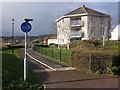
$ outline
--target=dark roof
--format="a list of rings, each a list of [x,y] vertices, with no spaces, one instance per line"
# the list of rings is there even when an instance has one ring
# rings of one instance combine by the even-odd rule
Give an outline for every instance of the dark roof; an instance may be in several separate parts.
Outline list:
[[[84,7],[81,7],[77,9],[70,12],[64,15],[68,15],[81,14],[86,13],[86,11],[82,8]]]
[[[66,14],[65,15],[65,16],[68,15],[80,14],[84,14],[95,15],[106,16],[110,16],[108,15],[97,11],[84,6],[83,4],[83,7],[81,7],[70,12]]]

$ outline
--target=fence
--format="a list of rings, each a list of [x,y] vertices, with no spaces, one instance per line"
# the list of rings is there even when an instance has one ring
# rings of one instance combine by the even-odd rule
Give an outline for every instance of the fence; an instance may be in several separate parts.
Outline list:
[[[55,61],[66,65],[70,65],[71,63],[71,51],[66,49],[60,49],[49,47],[43,47],[35,46],[34,45],[33,50],[41,54],[42,55],[46,56],[46,57]]]
[[[103,74],[110,73],[111,73],[110,70],[112,67],[113,61],[113,57],[110,55],[97,55],[99,56],[95,55],[91,55],[91,64],[90,62],[91,66],[91,72],[95,72],[94,73],[98,71]]]

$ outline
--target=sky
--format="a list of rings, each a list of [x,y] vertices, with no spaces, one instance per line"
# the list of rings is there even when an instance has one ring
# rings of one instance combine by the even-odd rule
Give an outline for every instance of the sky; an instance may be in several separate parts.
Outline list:
[[[1,7],[2,6],[2,14],[0,16],[2,15],[2,17],[0,21],[2,21],[2,36],[10,36],[11,34],[11,20],[14,19],[15,19],[15,36],[23,36],[24,34],[20,28],[21,23],[24,21],[24,18],[32,18],[33,20],[34,21],[30,22],[32,26],[32,30],[29,33],[30,36],[36,36],[46,34],[56,34],[56,25],[55,20],[61,16],[67,13],[84,5],[87,7],[91,8],[104,13],[111,15],[112,19],[112,26],[116,26],[118,21],[118,2],[2,2],[2,5],[0,4],[0,9]]]

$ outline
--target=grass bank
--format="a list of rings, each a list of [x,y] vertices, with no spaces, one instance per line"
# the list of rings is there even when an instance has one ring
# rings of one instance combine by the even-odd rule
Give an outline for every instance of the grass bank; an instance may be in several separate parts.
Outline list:
[[[25,83],[25,81],[23,81],[23,60],[19,57],[18,52],[22,49],[15,49],[14,54],[11,53],[11,50],[6,50],[2,52],[2,80],[3,78],[2,83],[2,90],[42,90],[43,85],[39,82],[37,80],[34,76],[34,74],[29,68],[28,72],[29,76],[28,75],[28,79]]]
[[[71,50],[70,50],[63,48],[59,49],[54,47],[42,47],[34,46],[33,49],[35,51],[44,57],[59,63],[66,65],[70,65],[71,63]]]

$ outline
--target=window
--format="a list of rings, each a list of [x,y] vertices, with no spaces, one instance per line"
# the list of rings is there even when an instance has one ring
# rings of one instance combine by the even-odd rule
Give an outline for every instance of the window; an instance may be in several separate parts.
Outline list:
[[[74,19],[76,20],[81,20],[81,17],[77,17],[77,18]]]
[[[95,31],[93,27],[91,27],[91,34],[95,33]]]
[[[63,43],[64,43],[64,39],[59,40]]]
[[[104,24],[104,18],[102,17],[100,17],[100,24]]]
[[[95,17],[96,19],[95,15],[93,18],[91,15],[91,22],[94,23],[95,23]]]
[[[100,28],[101,35],[104,35],[104,28]]]
[[[64,22],[64,19],[62,19],[62,22]]]
[[[104,35],[105,31],[104,32],[104,28],[102,28],[102,35]]]

